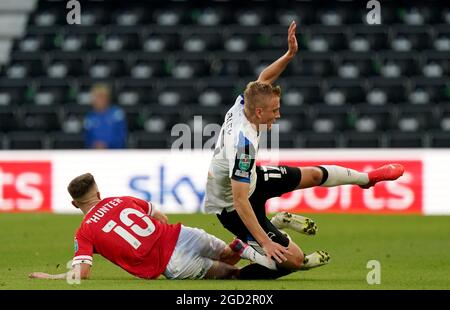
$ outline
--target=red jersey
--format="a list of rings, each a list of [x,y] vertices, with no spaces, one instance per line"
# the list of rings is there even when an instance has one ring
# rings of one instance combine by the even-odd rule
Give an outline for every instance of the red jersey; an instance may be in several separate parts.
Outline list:
[[[97,253],[135,276],[148,279],[156,278],[164,272],[172,254],[179,236],[181,225],[164,224],[150,217],[152,209],[151,203],[137,198],[125,196],[126,197],[112,197],[103,199],[86,214],[76,234],[75,241],[75,254],[72,265],[83,263],[92,265],[92,253]]]

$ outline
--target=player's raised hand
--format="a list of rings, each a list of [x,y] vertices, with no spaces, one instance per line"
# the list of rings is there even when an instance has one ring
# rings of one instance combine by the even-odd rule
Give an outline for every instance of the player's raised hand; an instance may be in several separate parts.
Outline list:
[[[287,261],[287,257],[284,255],[291,255],[291,253],[288,249],[277,243],[272,241],[270,241],[270,242],[264,245],[263,248],[267,256],[272,258],[276,260],[278,263],[282,263],[286,261]]]
[[[289,50],[288,48],[288,53],[292,58],[297,53],[298,49],[298,45],[296,37],[296,29],[297,25],[296,24],[293,20],[289,27],[288,32],[288,44]]]

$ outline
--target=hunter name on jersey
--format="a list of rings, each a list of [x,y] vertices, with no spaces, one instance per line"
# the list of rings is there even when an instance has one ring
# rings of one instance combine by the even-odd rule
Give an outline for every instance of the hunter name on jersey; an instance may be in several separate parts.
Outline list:
[[[124,202],[119,198],[116,198],[103,205],[103,206],[96,210],[94,214],[87,220],[86,219],[86,224],[96,223],[108,212],[115,207],[120,206],[118,205]]]

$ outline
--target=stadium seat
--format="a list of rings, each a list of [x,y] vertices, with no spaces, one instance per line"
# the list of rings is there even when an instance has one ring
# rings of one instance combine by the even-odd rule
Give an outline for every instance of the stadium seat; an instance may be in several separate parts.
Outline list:
[[[324,91],[325,91],[324,97],[325,101],[328,105],[340,105],[353,104],[361,102],[365,100],[365,91],[362,83],[358,80],[329,79]],[[334,92],[336,97],[338,94],[342,95],[342,100],[340,97],[334,98],[332,97]],[[327,98],[327,95],[331,96]]]
[[[29,131],[25,132],[20,131],[16,132],[8,132],[8,148],[13,149],[21,150],[21,149],[25,150],[40,149],[44,148],[45,144],[45,135],[43,132],[35,131]]]
[[[309,51],[316,52],[338,51],[347,49],[347,39],[345,33],[345,28],[337,26],[332,27],[319,25],[310,27],[307,35],[306,36],[306,40],[309,41],[308,46]]]
[[[123,29],[114,27],[115,28],[109,28],[106,33],[99,36],[98,43],[103,51],[110,52],[118,52],[128,50],[134,50],[138,48],[139,40],[138,33],[134,32],[128,32],[127,28]]]
[[[182,43],[183,41],[182,49],[187,52],[212,52],[223,49],[223,42],[221,39],[222,32],[217,29],[213,28],[212,29],[208,28],[194,28],[190,31],[186,31],[182,33],[180,39]]]
[[[324,134],[323,133],[317,134],[318,133],[313,134],[303,133],[305,134],[300,134],[300,139],[303,140],[302,143],[303,147],[308,148],[336,148],[340,147],[340,141],[339,134],[332,133],[328,133]]]
[[[388,140],[388,147],[395,148],[421,148],[425,146],[424,141],[424,136],[419,133],[403,132],[397,132],[393,131],[392,133],[391,131]]]
[[[91,108],[90,89],[97,82],[106,82],[112,88],[112,103],[122,107],[127,115],[132,143],[163,146],[164,141],[146,140],[139,135],[145,133],[164,135],[177,123],[192,125],[193,115],[201,115],[206,123],[221,123],[224,114],[251,81],[286,48],[286,29],[292,20],[296,20],[299,52],[277,82],[282,87],[281,118],[278,123],[283,138],[279,141],[286,147],[311,146],[362,147],[443,146],[446,133],[450,131],[450,114],[447,107],[450,100],[450,60],[450,12],[447,6],[429,6],[416,1],[405,4],[393,2],[382,3],[382,25],[369,25],[366,20],[367,8],[354,6],[351,2],[322,3],[310,1],[278,2],[274,6],[267,1],[243,3],[236,9],[229,0],[211,4],[180,1],[155,1],[138,5],[132,2],[106,4],[101,1],[85,1],[82,10],[82,25],[67,26],[65,7],[55,0],[41,0],[30,14],[23,36],[14,39],[9,62],[0,65],[0,131],[4,133],[4,141],[9,142],[9,132],[38,130],[50,135],[50,139],[44,138],[44,147],[68,134],[81,135],[84,116]],[[136,131],[139,139],[132,140]]]
[[[56,51],[48,55],[50,58],[48,67],[46,71],[48,77],[53,78],[61,78],[78,77],[86,71],[85,64],[82,55],[73,55],[73,53],[57,52]]]
[[[35,34],[31,33],[20,39],[15,41],[15,49],[16,49],[22,52],[40,52],[48,50],[52,50],[54,47],[54,35],[50,34]]]
[[[142,106],[138,105],[134,105],[136,106],[121,106],[125,113],[128,127],[128,130],[131,131],[142,130],[144,125],[145,115],[146,115]]]
[[[190,105],[188,108],[189,112],[190,110],[191,115],[188,120],[192,120],[195,116],[200,117],[202,117],[204,126],[208,124],[216,124],[221,127],[224,120],[226,112],[227,109],[223,106],[219,107],[207,107],[199,105]]]
[[[450,148],[450,132],[446,132],[436,131],[431,133],[431,147],[436,148]]]
[[[428,93],[430,98],[430,101],[436,103],[442,102],[450,100],[450,84],[448,80],[444,79],[434,79],[424,78],[420,77],[415,79],[412,88],[417,90],[417,88],[422,89]]]
[[[444,76],[448,76],[450,73],[450,62],[447,56],[447,53],[437,52],[427,52],[424,63],[422,67],[422,74],[426,77],[432,78],[436,78]]]
[[[310,130],[319,133],[328,133],[339,132],[347,129],[348,125],[348,110],[342,107],[324,106],[316,106],[315,111],[307,121],[306,121]]]
[[[67,79],[55,78],[50,78],[48,79],[40,79],[38,84],[36,84],[33,90],[27,98],[29,103],[34,105],[45,106],[60,105],[63,103],[73,103],[75,100],[75,89],[68,83]]]
[[[366,132],[364,133],[348,132],[345,136],[345,147],[352,148],[378,148],[383,146],[382,141],[382,136],[380,133],[376,132],[370,133]]]
[[[46,75],[44,68],[45,63],[40,55],[36,53],[18,52],[12,54],[10,62],[4,73],[7,78],[13,79],[17,79],[35,77],[41,77]]]
[[[87,69],[87,75],[92,78],[97,79],[101,79],[114,77],[119,76],[125,76],[126,72],[125,67],[125,63],[123,55],[117,54],[99,53],[93,55],[93,58]]]
[[[431,34],[428,27],[424,27],[420,25],[408,25],[406,26],[401,26],[393,28],[392,36],[392,40],[401,39],[406,40],[408,43],[409,50],[428,50],[431,46]]]
[[[237,54],[229,53],[225,53],[221,52],[216,54],[212,56],[211,61],[211,75],[214,76],[242,77],[253,76],[252,66],[247,54],[243,53],[235,53]]]
[[[97,41],[98,36],[96,27],[82,26],[81,27],[77,27],[76,31],[72,31],[66,32],[59,34],[58,38],[55,43],[58,50],[69,53],[71,52],[84,51],[89,51],[94,50],[99,48]]]
[[[384,106],[359,106],[355,111],[353,123],[350,127],[358,131],[363,132],[382,131],[391,128],[392,121],[393,115],[393,111],[391,108]]]
[[[122,79],[120,83],[116,83],[115,100],[119,105],[124,106],[145,106],[152,102],[156,101],[154,89],[153,85],[151,81],[146,79],[138,79],[130,78],[128,79]]]
[[[349,48],[354,52],[362,52],[379,51],[388,49],[388,28],[382,25],[375,27],[368,25],[354,25],[349,29],[350,33],[350,41]]]
[[[157,134],[151,134],[147,132],[138,132],[134,133],[133,138],[135,141],[133,147],[140,149],[164,149],[170,147],[168,143],[167,138],[165,135]]]
[[[17,111],[17,107],[5,106],[1,106],[0,109],[0,131],[4,132],[8,132],[13,131],[18,129]]]
[[[407,81],[403,79],[390,79],[372,78],[368,81],[369,89],[376,89],[382,91],[386,96],[385,102],[391,104],[395,104],[401,102],[407,101],[406,87]]]
[[[299,132],[306,129],[311,127],[310,122],[308,119],[310,116],[310,110],[303,107],[287,106],[282,106],[280,110],[281,118],[277,120],[276,124],[279,124],[280,128],[280,132],[285,133],[289,133]]]
[[[19,130],[24,131],[56,131],[61,130],[60,114],[60,110],[50,106],[27,106],[22,108],[22,112],[21,117],[18,123]]]
[[[283,108],[285,104],[290,106],[305,105],[303,104],[310,105],[315,104],[323,101],[321,90],[321,85],[319,81],[314,79],[308,78],[289,78],[285,81],[287,86],[285,88],[282,93],[282,102]],[[290,94],[289,98],[285,97]]]
[[[403,51],[397,52],[388,51],[379,54],[379,59],[381,67],[380,71],[380,75],[386,78],[395,78],[403,76],[411,76],[420,74],[420,68],[415,58],[411,53],[403,53]],[[396,68],[399,71],[394,71],[394,68]]]
[[[163,120],[163,128],[164,128],[162,132],[169,133],[174,126],[179,123],[185,124],[191,120],[189,110],[185,108],[181,108],[176,106],[167,106],[151,105],[146,109],[146,113],[144,122],[146,123],[153,118],[157,118],[158,119]],[[143,126],[148,128],[148,124]]]
[[[295,133],[283,133],[277,134],[270,132],[265,132],[261,134],[259,148],[262,149],[273,150],[277,150],[278,148],[285,149],[300,147],[301,143],[300,144],[300,139],[301,139],[299,135]]]
[[[428,130],[434,126],[434,124],[439,124],[439,119],[438,115],[437,110],[433,108],[428,105],[413,105],[402,105],[399,109],[398,115],[394,123],[394,129],[397,129],[401,131],[416,132],[423,132]]]
[[[25,101],[26,91],[27,90],[26,86],[17,85],[17,86],[12,85],[8,85],[2,86],[0,83],[0,109],[7,106],[14,106],[22,104]]]
[[[296,75],[303,77],[312,77],[316,76],[321,77],[336,76],[336,68],[334,63],[330,55],[326,54],[311,53],[309,52],[302,52],[296,60],[297,64],[293,69]]]
[[[373,77],[376,74],[373,61],[373,58],[370,54],[354,52],[340,53],[339,60],[338,75],[343,78]],[[350,68],[347,67],[347,70],[345,70],[346,66],[351,66]]]
[[[81,149],[85,147],[84,140],[84,138],[82,134],[75,134],[59,133],[55,133],[50,135],[50,147],[54,149]]]

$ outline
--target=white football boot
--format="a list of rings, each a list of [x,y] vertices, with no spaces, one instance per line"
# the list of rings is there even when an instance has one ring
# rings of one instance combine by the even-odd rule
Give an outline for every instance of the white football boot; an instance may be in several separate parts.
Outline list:
[[[330,255],[327,252],[323,251],[317,251],[305,256],[304,259],[303,265],[301,266],[300,270],[307,270],[318,267],[328,264],[330,259]]]
[[[288,228],[303,234],[308,235],[315,235],[318,230],[317,226],[312,219],[307,218],[297,214],[293,214],[288,212],[277,213],[271,220],[271,222],[277,229],[283,229]]]

